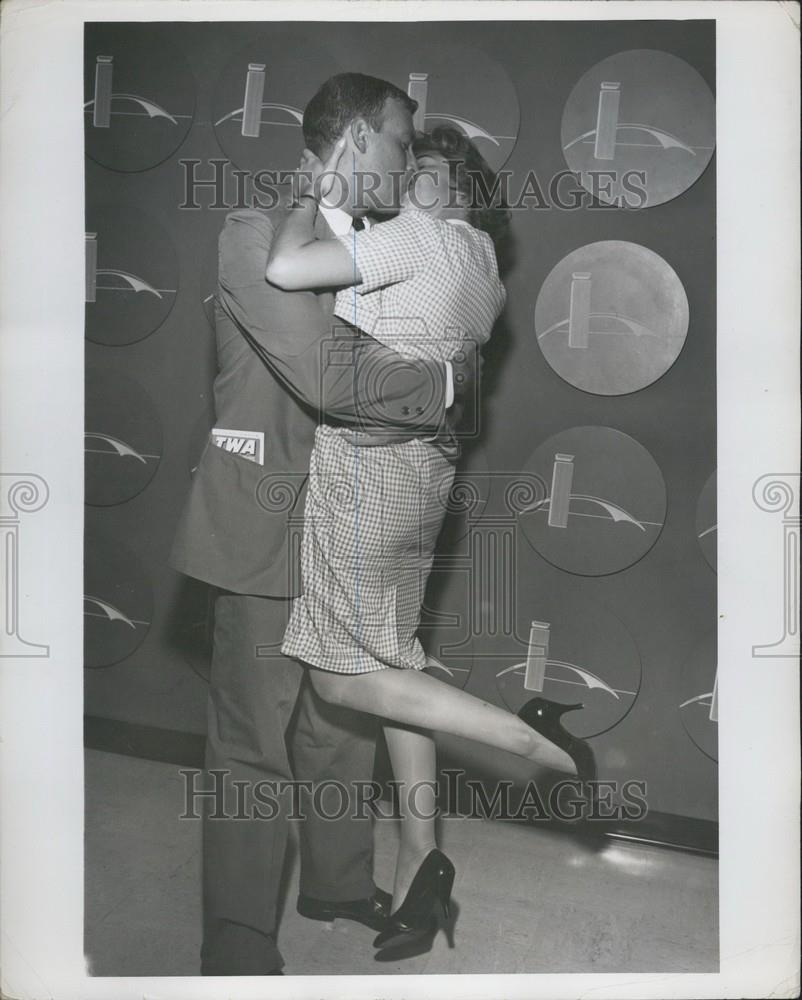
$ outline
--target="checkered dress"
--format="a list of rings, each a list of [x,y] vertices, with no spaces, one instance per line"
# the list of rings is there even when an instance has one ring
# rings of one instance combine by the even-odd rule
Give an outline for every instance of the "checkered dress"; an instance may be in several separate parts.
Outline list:
[[[505,290],[499,279],[494,248],[489,235],[463,222],[440,220],[412,207],[392,219],[360,232],[338,237],[357,262],[362,279],[361,284],[337,292],[334,312],[390,348],[413,357],[445,362],[453,357],[467,337],[484,344],[505,302]]]
[[[393,667],[423,669],[427,662],[417,635],[424,593],[455,472],[453,464],[434,446],[422,440],[362,447],[352,444],[348,430],[322,425],[316,430],[304,515],[302,551],[303,595],[295,600],[282,647],[283,653],[323,669],[352,674]],[[467,336],[484,343],[506,300],[490,238],[472,227],[438,220],[412,208],[390,221],[341,238],[357,260],[363,283],[337,295],[334,313],[358,326],[389,347],[412,357],[443,361],[452,357]]]

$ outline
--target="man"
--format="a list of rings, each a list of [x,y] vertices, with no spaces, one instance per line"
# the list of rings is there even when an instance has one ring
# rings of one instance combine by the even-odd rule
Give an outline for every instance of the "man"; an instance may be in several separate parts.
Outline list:
[[[446,412],[457,391],[471,384],[473,368],[469,355],[454,366],[407,360],[336,320],[333,338],[332,293],[282,292],[265,281],[265,269],[275,224],[265,211],[247,210],[229,213],[219,240],[219,280],[216,327],[219,373],[215,382],[216,424],[195,474],[170,559],[176,569],[216,586],[214,643],[208,707],[206,768],[225,783],[225,814],[237,813],[236,782],[251,795],[258,782],[307,781],[316,787],[335,779],[350,789],[372,778],[377,719],[324,704],[304,681],[304,667],[279,653],[292,599],[300,592],[295,550],[288,546],[288,513],[300,518],[315,428],[321,415],[357,429],[382,430],[390,440],[412,435],[449,437]],[[203,878],[204,924],[201,969],[203,975],[278,975],[284,962],[276,944],[276,909],[288,830],[285,797],[275,818],[215,818],[209,807],[204,814]],[[305,144],[322,159],[347,128],[355,148],[348,176],[342,177],[342,208],[323,207],[318,217],[317,238],[349,232],[353,221],[369,212],[396,212],[404,175],[414,168],[412,114],[418,105],[392,84],[359,74],[342,74],[327,81],[308,104],[303,123]],[[300,913],[314,919],[350,918],[381,930],[391,899],[372,882],[373,842],[370,818],[353,818],[354,794],[344,815],[335,821],[316,814],[308,797],[301,827]],[[284,734],[295,712],[291,767]],[[337,814],[337,794],[321,803],[328,816]]]

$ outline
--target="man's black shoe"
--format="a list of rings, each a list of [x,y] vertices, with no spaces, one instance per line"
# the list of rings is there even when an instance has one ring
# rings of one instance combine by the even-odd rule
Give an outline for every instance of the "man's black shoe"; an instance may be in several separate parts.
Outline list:
[[[376,930],[383,930],[391,908],[392,898],[390,894],[377,888],[373,896],[353,901],[329,901],[319,900],[302,894],[298,896],[297,909],[298,913],[310,919],[330,922],[338,918],[354,920]]]

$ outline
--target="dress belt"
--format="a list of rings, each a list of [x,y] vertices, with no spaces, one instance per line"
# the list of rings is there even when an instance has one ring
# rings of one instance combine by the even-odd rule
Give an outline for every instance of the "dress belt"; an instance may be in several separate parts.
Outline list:
[[[396,435],[391,433],[381,434],[354,430],[345,432],[343,436],[350,444],[361,447],[368,447],[407,443],[415,439],[417,435]]]
[[[430,437],[422,438],[416,435],[405,435],[379,434],[362,431],[347,430],[343,435],[352,446],[363,447],[383,446],[397,444],[401,444],[416,440],[429,445],[438,451],[449,461],[454,465],[459,460],[461,449],[453,434],[445,435],[437,435]]]

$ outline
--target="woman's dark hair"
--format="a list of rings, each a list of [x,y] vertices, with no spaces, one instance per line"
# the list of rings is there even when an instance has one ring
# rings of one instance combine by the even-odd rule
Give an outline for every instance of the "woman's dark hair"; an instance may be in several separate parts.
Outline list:
[[[509,263],[511,245],[509,231],[510,213],[495,174],[471,140],[460,131],[450,126],[438,126],[430,132],[418,134],[412,147],[416,157],[433,154],[442,156],[449,164],[450,183],[455,191],[464,198],[468,206],[468,223],[488,233],[494,243],[500,270]]]
[[[315,154],[322,157],[355,118],[364,117],[376,131],[380,130],[386,101],[391,98],[400,101],[413,114],[418,105],[405,92],[388,81],[358,73],[342,73],[327,79],[306,106],[303,118],[303,133],[306,146]]]

